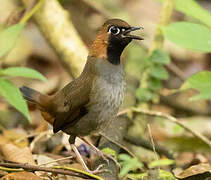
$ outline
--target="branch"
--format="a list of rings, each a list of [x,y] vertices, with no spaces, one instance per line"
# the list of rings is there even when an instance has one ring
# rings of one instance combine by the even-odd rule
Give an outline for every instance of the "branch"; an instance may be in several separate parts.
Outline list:
[[[69,14],[63,9],[58,0],[42,0],[44,1],[40,9],[33,16],[39,28],[42,32],[44,36],[56,52],[57,53],[62,64],[67,71],[71,76],[76,77],[80,74],[84,66],[87,57],[88,51],[74,27],[69,17]],[[30,1],[26,0],[22,0],[26,7],[29,5]]]
[[[127,113],[132,111],[134,112],[146,114],[148,115],[161,117],[165,118],[170,121],[177,124],[182,127],[187,131],[202,141],[210,147],[211,147],[211,142],[208,138],[204,136],[200,133],[191,129],[183,123],[182,122],[177,120],[175,117],[165,114],[161,112],[158,112],[144,109],[132,108],[133,109],[128,109],[118,113],[119,115],[122,114]]]
[[[16,168],[15,171],[17,171],[17,168],[21,168],[25,170],[36,171],[41,171],[54,173],[59,174],[68,175],[77,177],[90,178],[90,177],[96,179],[103,180],[100,177],[96,176],[91,174],[91,175],[86,173],[86,172],[79,170],[67,167],[60,167],[60,166],[53,168],[42,167],[28,164],[11,163],[6,163],[0,162],[0,166],[1,166],[9,168]],[[55,169],[55,168],[59,168],[60,169]],[[68,169],[69,170],[64,170],[64,169]],[[70,172],[73,171],[75,172]],[[11,170],[12,172],[12,169]],[[18,170],[19,172],[19,169]]]

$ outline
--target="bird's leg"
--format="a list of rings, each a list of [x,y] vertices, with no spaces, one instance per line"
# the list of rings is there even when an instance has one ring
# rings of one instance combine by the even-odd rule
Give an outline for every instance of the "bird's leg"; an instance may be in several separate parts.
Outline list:
[[[70,135],[69,141],[70,143],[70,145],[76,156],[77,161],[83,166],[86,171],[90,173],[95,174],[102,172],[103,170],[100,169],[104,166],[103,165],[99,165],[96,170],[92,171],[89,169],[84,161],[77,148],[74,144],[73,142],[75,141],[75,136],[73,141],[73,139]]]
[[[102,160],[105,160],[108,164],[109,162],[108,158],[114,161],[119,168],[120,168],[120,165],[114,157],[110,155],[106,154],[99,149],[95,146],[88,140],[84,137],[81,137],[82,140],[86,143],[96,152],[97,152],[98,155],[104,159]]]

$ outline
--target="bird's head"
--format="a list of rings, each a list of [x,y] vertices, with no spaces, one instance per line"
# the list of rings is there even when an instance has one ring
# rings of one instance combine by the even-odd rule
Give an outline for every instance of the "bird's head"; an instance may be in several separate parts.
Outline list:
[[[111,20],[107,20],[99,31],[90,51],[89,57],[90,56],[107,60],[111,63],[116,65],[120,63],[120,57],[125,47],[134,39],[138,40],[142,40],[144,39],[140,37],[135,35],[129,34],[133,31],[135,31],[141,29],[141,27],[135,27],[131,26],[126,22],[120,19],[109,19]]]

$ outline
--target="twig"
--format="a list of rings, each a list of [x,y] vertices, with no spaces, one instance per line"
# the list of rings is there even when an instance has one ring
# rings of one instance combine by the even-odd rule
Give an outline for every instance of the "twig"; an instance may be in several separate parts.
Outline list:
[[[40,132],[35,132],[30,134],[29,134],[20,138],[16,140],[15,139],[15,143],[18,143],[26,139],[31,138],[40,134]]]
[[[165,114],[161,112],[152,111],[141,109],[133,109],[133,111],[142,113],[150,115],[155,116],[163,117],[170,121],[179,125],[185,129],[185,130],[189,132],[193,135],[201,140],[205,143],[210,147],[211,147],[211,142],[208,138],[204,136],[200,133],[191,129],[183,123],[182,122],[177,120],[175,117]]]
[[[159,160],[159,158],[155,148],[155,145],[152,134],[150,124],[147,124],[147,126],[150,138],[153,150],[154,153],[156,157],[156,160]]]
[[[43,2],[43,0],[39,0],[39,2],[34,6],[35,1],[31,1],[31,5],[30,3],[26,10],[21,20],[20,19],[20,23],[25,24],[41,6]]]
[[[109,141],[113,143],[118,146],[124,150],[133,157],[136,157],[134,153],[130,151],[127,147],[118,142],[117,142],[104,134],[105,133],[100,132],[100,135]]]
[[[59,174],[68,175],[78,177],[88,178],[86,177],[97,179],[95,175],[93,177],[92,173],[91,176],[89,172],[87,175],[87,173],[81,170],[79,170],[72,168],[63,167],[59,167],[59,169],[57,169],[58,167],[51,168],[43,167],[27,164],[11,163],[4,163],[0,162],[0,166],[11,168],[21,168],[25,170],[36,171],[41,171],[54,173]],[[99,176],[98,180],[102,180]],[[64,169],[68,169],[69,170],[64,170]]]
[[[149,56],[155,49],[159,48],[162,48],[163,46],[164,41],[164,37],[162,32],[161,27],[167,25],[169,22],[170,21],[173,10],[174,4],[174,0],[165,0],[163,4],[163,7],[160,15],[159,22],[157,25],[157,27],[154,35],[154,39],[151,47],[149,51]]]
[[[149,141],[144,139],[140,137],[136,137],[128,135],[125,135],[124,138],[124,140],[131,144],[138,146],[142,146],[141,147],[154,151],[153,150],[152,144]],[[172,152],[167,150],[166,148],[156,143],[155,142],[155,147],[156,151],[159,155],[163,155],[167,157],[169,159],[174,159],[174,156]]]
[[[39,166],[43,166],[46,165],[60,161],[70,159],[74,158],[72,157],[74,156],[70,156],[62,158],[61,158],[54,160],[51,161],[46,163],[39,164]]]
[[[184,81],[186,78],[185,74],[177,65],[176,67],[176,63],[175,65],[172,61],[171,64],[165,66],[176,75],[178,76],[180,80]]]
[[[127,113],[132,111],[145,114],[153,116],[163,117],[170,121],[179,125],[185,129],[185,130],[189,132],[194,136],[198,138],[210,147],[211,147],[211,141],[206,137],[200,133],[191,129],[183,123],[182,122],[177,120],[175,117],[165,114],[161,112],[154,111],[143,109],[137,108],[134,108],[130,109],[126,110],[128,111],[124,111],[124,113]],[[121,114],[121,112],[118,113]]]
[[[53,168],[59,169],[63,169],[72,171],[80,173],[84,175],[86,175],[95,179],[100,180],[104,180],[102,178],[96,175],[92,174],[88,172],[73,168],[70,167],[56,166]]]
[[[0,166],[0,170],[10,172],[20,172],[24,170],[21,168],[12,168],[4,167]]]
[[[37,136],[35,137],[33,141],[32,141],[30,145],[30,149],[32,149],[33,150],[36,143],[37,142],[43,137],[47,135],[51,135],[52,137],[53,133],[52,130],[49,130],[42,132]]]

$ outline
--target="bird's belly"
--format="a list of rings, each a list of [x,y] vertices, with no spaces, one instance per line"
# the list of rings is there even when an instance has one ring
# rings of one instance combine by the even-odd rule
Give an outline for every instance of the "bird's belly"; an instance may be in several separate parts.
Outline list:
[[[119,81],[113,84],[108,82],[102,78],[98,78],[93,84],[90,96],[90,100],[86,107],[88,113],[79,120],[73,127],[70,127],[65,131],[68,135],[68,133],[73,134],[77,136],[85,136],[95,132],[101,131],[103,129],[107,126],[117,113],[123,101],[125,88],[125,80]]]
[[[94,128],[93,129],[97,130],[97,131],[102,129],[105,128],[114,117],[117,113],[123,101],[125,88],[125,83],[124,79],[119,80],[116,82],[109,82],[102,78],[98,78],[95,82],[93,86],[93,90],[92,90],[90,98],[90,102],[87,107],[88,109],[88,118],[90,122]]]

